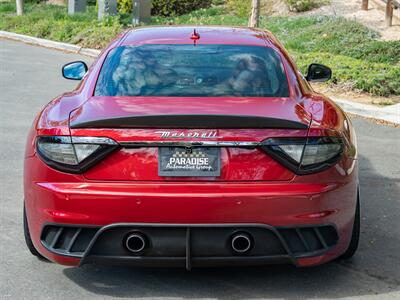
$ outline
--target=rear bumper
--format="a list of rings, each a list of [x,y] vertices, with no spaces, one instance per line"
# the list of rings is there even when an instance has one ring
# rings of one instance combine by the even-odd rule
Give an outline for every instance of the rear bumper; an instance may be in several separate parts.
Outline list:
[[[122,223],[147,225],[152,224],[168,227],[174,224],[189,227],[203,224],[223,226],[230,224],[242,229],[244,224],[256,224],[277,235],[281,240],[283,227],[294,228],[327,225],[332,225],[336,230],[338,238],[334,245],[299,255],[287,250],[274,256],[264,255],[240,257],[232,256],[220,256],[192,257],[190,261],[193,266],[226,265],[247,265],[277,263],[292,263],[300,266],[317,265],[331,260],[343,253],[346,249],[350,240],[356,202],[357,183],[355,179],[341,184],[321,184],[288,182],[282,183],[140,183],[94,182],[34,182],[25,197],[28,220],[34,245],[43,255],[53,261],[67,265],[75,265],[98,262],[129,265],[167,265],[186,266],[187,257],[132,257],[107,255],[99,260],[85,251],[79,256],[63,254],[43,244],[41,237],[44,227],[49,224],[78,225],[82,227],[93,226],[98,229],[118,226]]]
[[[80,258],[80,265],[91,263],[98,264],[118,264],[138,266],[168,266],[185,267],[189,270],[193,267],[216,266],[249,265],[284,263],[292,263],[296,265],[299,258],[320,256],[337,246],[338,238],[336,228],[331,225],[320,225],[289,227],[274,227],[262,224],[139,224],[128,223],[124,224],[113,224],[102,227],[72,226],[57,224],[45,225],[41,235],[41,243],[49,252],[66,257]],[[132,234],[143,236],[143,245],[138,252],[131,252],[126,245],[127,238]],[[244,252],[236,251],[232,245],[235,236],[243,237],[244,233],[249,239],[249,245]]]

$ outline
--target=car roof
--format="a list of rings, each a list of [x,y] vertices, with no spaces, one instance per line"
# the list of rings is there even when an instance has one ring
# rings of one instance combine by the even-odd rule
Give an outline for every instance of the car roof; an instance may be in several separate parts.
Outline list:
[[[128,31],[121,39],[119,46],[145,44],[190,44],[195,42],[191,38],[191,37],[195,30],[200,35],[200,39],[195,41],[198,44],[226,44],[267,46],[276,45],[276,39],[270,32],[252,28],[240,27],[210,26],[194,26],[164,26],[142,27]]]

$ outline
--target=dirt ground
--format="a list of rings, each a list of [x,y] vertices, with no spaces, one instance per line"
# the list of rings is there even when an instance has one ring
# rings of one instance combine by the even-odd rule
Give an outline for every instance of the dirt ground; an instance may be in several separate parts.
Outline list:
[[[348,19],[352,19],[359,22],[372,29],[379,32],[383,40],[400,40],[400,9],[394,9],[393,26],[387,27],[385,23],[385,3],[381,0],[369,0],[369,11],[364,11],[360,9],[361,5],[361,0],[331,0],[331,4],[305,13],[305,15],[321,14],[324,15],[335,15],[342,16]]]
[[[262,14],[270,16],[284,16],[291,15],[291,14],[287,5],[286,6],[285,0],[261,0],[261,10]]]

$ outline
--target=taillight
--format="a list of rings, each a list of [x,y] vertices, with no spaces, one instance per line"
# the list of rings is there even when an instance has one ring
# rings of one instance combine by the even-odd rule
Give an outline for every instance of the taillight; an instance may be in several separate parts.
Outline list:
[[[262,142],[261,147],[265,151],[275,159],[295,173],[301,175],[319,172],[327,169],[339,161],[343,152],[343,144],[341,139],[337,137],[310,137],[306,138],[274,138],[268,139]]]
[[[36,142],[36,148],[40,158],[48,165],[60,171],[72,173],[82,173],[119,147],[118,143],[109,138],[97,137],[81,137],[59,136],[38,136]]]

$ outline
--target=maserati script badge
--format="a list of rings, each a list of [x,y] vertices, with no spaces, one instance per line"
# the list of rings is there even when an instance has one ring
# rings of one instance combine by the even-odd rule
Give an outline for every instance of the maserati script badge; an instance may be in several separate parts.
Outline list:
[[[178,131],[174,132],[168,131],[158,131],[155,133],[160,134],[161,138],[175,138],[179,139],[192,138],[201,138],[205,139],[212,138],[217,138],[217,131],[213,130],[215,131],[194,131],[186,132]]]

